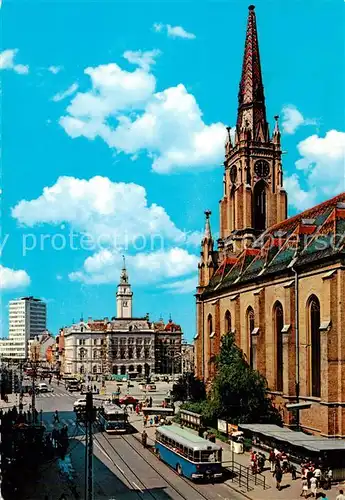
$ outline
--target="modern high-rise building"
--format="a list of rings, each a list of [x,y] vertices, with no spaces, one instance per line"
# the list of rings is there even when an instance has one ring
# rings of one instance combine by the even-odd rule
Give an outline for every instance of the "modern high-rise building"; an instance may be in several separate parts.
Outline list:
[[[24,359],[28,357],[28,341],[45,332],[47,328],[46,323],[47,318],[46,303],[40,299],[29,296],[14,300],[9,301],[9,338],[0,340],[0,357],[10,359]]]

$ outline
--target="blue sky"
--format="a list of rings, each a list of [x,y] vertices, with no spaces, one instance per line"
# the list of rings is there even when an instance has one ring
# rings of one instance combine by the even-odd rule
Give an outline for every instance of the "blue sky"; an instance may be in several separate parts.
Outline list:
[[[195,332],[194,290],[200,239],[206,207],[212,210],[212,229],[217,232],[219,220],[218,203],[222,193],[224,125],[235,125],[238,87],[241,69],[248,6],[243,1],[203,2],[199,0],[186,2],[77,2],[4,2],[2,6],[3,29],[0,65],[2,84],[2,110],[1,291],[2,335],[7,335],[7,304],[9,299],[29,294],[48,300],[48,327],[54,333],[82,315],[96,318],[115,315],[115,293],[123,252],[127,257],[129,274],[134,293],[134,315],[139,316],[149,312],[152,319],[170,316],[182,326],[187,339],[191,340]],[[260,0],[255,3],[268,117],[280,114],[283,137],[285,183],[289,196],[289,213],[293,214],[344,190],[345,127],[344,108],[344,4],[343,0],[280,1],[272,2]]]

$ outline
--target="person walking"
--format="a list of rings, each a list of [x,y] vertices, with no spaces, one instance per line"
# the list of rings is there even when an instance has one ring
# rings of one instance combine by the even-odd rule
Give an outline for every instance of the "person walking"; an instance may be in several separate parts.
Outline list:
[[[311,495],[312,497],[316,498],[317,494],[317,479],[314,475],[312,478],[311,476],[310,483]]]
[[[281,483],[283,475],[281,468],[278,464],[275,470],[276,487],[278,490],[279,492],[281,489]]]
[[[345,500],[345,497],[344,492],[341,488],[339,491],[339,495],[336,498],[336,500]]]
[[[272,474],[273,472],[274,474],[275,466],[275,454],[273,449],[271,449],[269,453],[270,470]]]
[[[331,468],[328,468],[327,473],[327,489],[331,490],[333,476],[333,472]]]
[[[317,488],[320,488],[321,476],[321,469],[317,466],[315,470],[314,471],[314,477],[316,478],[317,482]]]
[[[302,477],[302,483],[301,481],[302,487],[300,496],[306,498],[308,497],[308,482],[306,478],[307,477]]]

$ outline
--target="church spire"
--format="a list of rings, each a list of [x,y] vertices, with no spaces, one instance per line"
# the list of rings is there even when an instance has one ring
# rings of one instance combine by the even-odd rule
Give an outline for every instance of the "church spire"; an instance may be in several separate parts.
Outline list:
[[[210,210],[206,210],[204,213],[206,218],[205,224],[204,241],[208,241],[212,240],[212,237],[210,223],[210,218],[211,212]]]
[[[237,141],[241,136],[241,130],[246,132],[245,137],[250,137],[256,141],[268,142],[269,138],[268,125],[266,121],[266,112],[264,92],[260,60],[257,29],[256,22],[255,7],[250,4],[248,16],[242,72],[239,90],[238,101],[237,134]]]

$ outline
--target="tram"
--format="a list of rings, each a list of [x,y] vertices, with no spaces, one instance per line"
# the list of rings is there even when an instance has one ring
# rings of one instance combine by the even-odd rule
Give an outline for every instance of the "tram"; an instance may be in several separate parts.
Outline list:
[[[222,451],[221,447],[204,439],[193,433],[176,425],[158,427],[156,432],[155,446],[157,457],[176,470],[179,475],[184,476],[193,480],[200,479],[205,479],[211,481],[222,478]]]
[[[127,430],[128,420],[128,416],[126,411],[122,409],[118,406],[107,402],[103,403],[98,412],[97,417],[98,422],[101,429],[108,433],[124,432]]]

